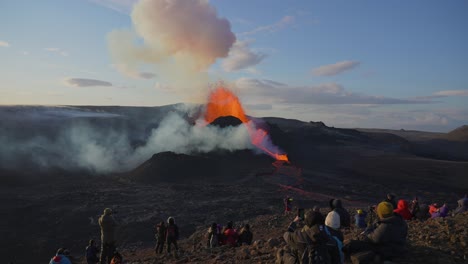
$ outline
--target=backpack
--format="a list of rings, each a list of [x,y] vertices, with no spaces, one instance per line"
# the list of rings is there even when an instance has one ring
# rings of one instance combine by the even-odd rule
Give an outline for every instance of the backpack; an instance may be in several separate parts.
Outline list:
[[[307,235],[306,239],[307,245],[301,257],[300,255],[300,262],[298,263],[305,264],[332,264],[331,259],[332,260],[328,243],[331,241],[331,237],[327,234],[324,227],[320,225],[320,233],[325,237],[330,238],[326,243],[322,244],[314,245],[311,240]]]
[[[176,226],[174,225],[169,225],[167,226],[166,235],[166,239],[175,239],[173,240],[177,239],[176,230]]]

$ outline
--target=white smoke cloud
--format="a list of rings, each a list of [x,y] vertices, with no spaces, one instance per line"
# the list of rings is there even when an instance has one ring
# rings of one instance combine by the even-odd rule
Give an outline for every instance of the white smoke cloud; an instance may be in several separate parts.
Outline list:
[[[0,168],[18,169],[23,170],[25,158],[41,168],[52,168],[57,167],[71,170],[82,169],[97,173],[121,172],[132,169],[144,162],[154,154],[165,151],[171,151],[185,154],[210,152],[216,150],[225,150],[232,151],[246,149],[253,149],[247,128],[243,126],[221,128],[202,124],[192,125],[185,116],[189,116],[196,112],[198,108],[186,105],[175,107],[176,111],[165,116],[156,128],[152,130],[139,147],[134,147],[129,140],[133,135],[134,131],[116,128],[109,129],[103,122],[109,118],[115,118],[119,115],[98,112],[94,115],[84,110],[83,115],[79,115],[80,110],[71,110],[65,109],[65,114],[60,114],[62,108],[48,110],[43,114],[38,113],[46,119],[48,123],[70,121],[77,117],[81,118],[79,122],[70,122],[70,126],[62,127],[53,138],[44,131],[37,127],[37,136],[27,138],[15,137],[17,132],[10,129],[4,130],[0,127]],[[38,122],[36,118],[31,118],[29,114],[15,117],[12,111],[7,111],[8,120],[21,123]],[[86,121],[85,117],[102,118],[98,126]],[[120,116],[122,121],[126,116]],[[72,111],[71,115],[66,111]]]
[[[222,65],[223,69],[228,72],[236,71],[254,66],[261,62],[267,55],[262,53],[257,53],[251,50],[247,42],[241,41],[237,41],[230,50],[229,55],[223,62]]]
[[[133,24],[133,30],[115,30],[108,35],[109,50],[116,64],[126,64],[135,71],[138,65],[144,63],[154,65],[158,76],[185,91],[198,89],[208,83],[206,71],[218,58],[225,58],[236,39],[231,30],[229,21],[219,17],[215,9],[205,0],[186,1],[182,0],[141,0],[134,6],[131,16]]]

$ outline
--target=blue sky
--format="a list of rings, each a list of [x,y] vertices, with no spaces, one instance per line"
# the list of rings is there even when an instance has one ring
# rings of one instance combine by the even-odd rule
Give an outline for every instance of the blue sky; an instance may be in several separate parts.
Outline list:
[[[173,9],[163,14],[164,1],[102,0],[9,1],[0,2],[0,104],[93,105],[140,105],[151,106],[192,101],[201,102],[211,83],[222,80],[239,94],[249,114],[257,116],[277,116],[312,121],[323,121],[329,125],[340,127],[367,127],[416,129],[434,131],[448,131],[468,122],[468,37],[466,33],[468,1],[311,1],[230,1],[226,0],[196,1],[172,0]],[[202,44],[184,45],[193,41]]]

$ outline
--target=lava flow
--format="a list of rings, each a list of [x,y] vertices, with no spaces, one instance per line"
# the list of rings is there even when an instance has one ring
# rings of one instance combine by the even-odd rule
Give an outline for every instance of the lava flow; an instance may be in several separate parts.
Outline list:
[[[252,144],[277,160],[289,162],[287,155],[278,151],[276,146],[272,145],[271,141],[266,130],[256,128],[255,124],[248,119],[245,113],[238,97],[225,87],[218,87],[210,93],[208,102],[206,106],[205,119],[207,123],[213,122],[216,118],[226,116],[233,116],[237,118],[247,127],[251,140]]]

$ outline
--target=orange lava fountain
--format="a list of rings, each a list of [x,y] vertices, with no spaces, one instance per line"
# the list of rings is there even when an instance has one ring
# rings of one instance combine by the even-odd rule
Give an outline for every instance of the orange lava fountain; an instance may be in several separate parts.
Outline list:
[[[277,160],[289,162],[287,155],[283,153],[278,153],[269,146],[268,142],[270,142],[268,133],[262,129],[257,129],[253,123],[248,119],[245,113],[238,97],[225,87],[218,87],[210,93],[208,102],[206,106],[205,119],[207,123],[213,122],[216,118],[226,116],[233,116],[239,119],[247,127],[251,140],[252,144]]]

